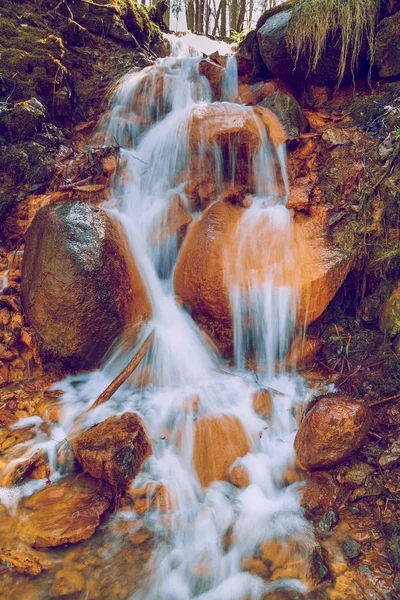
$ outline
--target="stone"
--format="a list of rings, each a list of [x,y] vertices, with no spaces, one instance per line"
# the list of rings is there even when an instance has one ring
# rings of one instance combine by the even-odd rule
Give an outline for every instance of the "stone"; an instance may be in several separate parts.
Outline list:
[[[100,523],[100,516],[109,508],[111,497],[110,493],[100,489],[96,480],[85,474],[80,474],[74,479],[58,485],[52,485],[34,494],[24,502],[22,507],[23,513],[19,522],[17,533],[21,539],[33,547],[54,547],[87,539],[92,536]]]
[[[150,235],[151,242],[157,244],[163,244],[172,236],[176,235],[178,246],[180,246],[186,234],[188,227],[192,221],[192,216],[182,207],[182,199],[179,194],[175,194],[169,203],[162,220],[161,227],[158,222]]]
[[[81,592],[85,586],[85,580],[84,575],[77,570],[67,569],[62,569],[56,573],[56,577],[49,590],[50,598],[57,598],[67,596]]]
[[[391,337],[393,337],[400,333],[400,283],[398,283],[396,287],[386,302],[382,306],[379,312],[379,327],[381,332]]]
[[[335,467],[358,450],[368,432],[371,422],[371,412],[366,404],[341,395],[321,397],[306,415],[297,433],[294,444],[298,466],[304,470],[325,469]]]
[[[221,101],[222,84],[225,73],[225,69],[217,63],[208,59],[206,59],[199,62],[199,74],[205,77],[209,82],[211,89],[214,101]]]
[[[194,157],[192,161],[189,180],[195,180],[222,167],[216,164],[215,151],[216,147],[220,148],[223,157],[229,149],[236,150],[235,177],[234,185],[243,185],[248,192],[255,191],[256,184],[252,167],[252,158],[263,142],[262,132],[266,129],[272,144],[275,148],[286,142],[287,136],[282,125],[274,113],[267,108],[255,107],[251,110],[238,104],[230,103],[218,103],[206,104],[195,104],[188,119],[188,142],[189,150]],[[225,182],[232,186],[232,175],[228,169],[222,169],[222,176]]]
[[[270,417],[272,413],[273,409],[273,400],[272,395],[270,391],[266,389],[261,389],[253,393],[252,400],[253,408],[256,413],[260,416],[266,418]]]
[[[392,467],[396,463],[400,460],[400,441],[397,440],[391,444],[380,456],[378,460],[378,464],[384,469],[388,469]]]
[[[364,484],[365,480],[374,472],[374,469],[370,464],[357,462],[350,467],[344,474],[340,474],[338,478],[339,482],[347,484],[353,487],[358,487]]]
[[[304,130],[306,122],[299,104],[292,94],[278,89],[277,91],[265,97],[258,105],[264,108],[271,110],[278,118],[282,124],[290,140],[296,139]]]
[[[351,559],[357,558],[361,553],[361,548],[359,544],[353,539],[352,538],[348,538],[344,541],[343,546],[343,550],[346,556]]]
[[[237,417],[228,415],[213,416],[209,415],[202,415],[197,418],[194,431],[193,462],[200,482],[203,487],[208,487],[212,482],[227,480],[229,469],[236,459],[245,455],[250,451],[250,443],[243,425]]]
[[[21,274],[21,291],[25,314],[36,335],[40,350],[45,358],[61,361],[68,368],[93,368],[100,365],[106,352],[115,341],[122,338],[132,345],[136,342],[142,325],[150,317],[151,307],[148,295],[121,228],[101,209],[82,202],[63,201],[45,206],[38,211],[27,234]]]
[[[245,466],[241,465],[239,461],[239,463],[233,465],[229,472],[229,479],[230,483],[231,483],[237,487],[242,488],[247,487],[250,483],[250,479],[249,474]]]
[[[194,319],[214,340],[225,356],[231,356],[233,344],[232,318],[228,286],[246,286],[246,273],[251,270],[258,285],[272,277],[268,260],[259,261],[259,252],[266,238],[274,235],[276,231],[271,231],[269,222],[260,220],[240,246],[248,251],[238,254],[238,236],[242,234],[241,219],[246,209],[228,202],[216,202],[206,209],[200,218],[191,225],[181,249],[174,274],[174,287],[183,304],[189,306]],[[307,222],[295,220],[292,224],[293,253],[296,257],[296,269],[288,259],[279,271],[279,283],[298,287],[297,322],[300,328],[308,325],[322,314],[349,272],[351,261],[350,257],[339,249],[330,246],[323,228],[311,228]],[[282,251],[281,243],[287,243],[281,236],[277,243],[276,252]],[[275,255],[271,252],[271,262]]]
[[[41,133],[43,125],[49,118],[46,108],[40,101],[34,98],[25,101],[15,103],[12,108],[0,112],[0,135],[4,136],[9,142],[13,143],[23,141],[28,138],[33,138],[37,133]]]
[[[260,77],[264,79],[270,76],[266,67],[265,66],[261,57],[256,31],[251,31],[240,44],[235,54],[238,68],[238,74],[240,78],[247,78],[254,79]]]
[[[310,575],[313,581],[317,584],[319,583],[329,575],[328,556],[326,550],[320,546],[316,546],[311,553],[310,558],[310,565],[309,569]]]
[[[0,561],[9,565],[18,573],[27,574],[31,576],[35,576],[41,573],[46,567],[48,562],[43,554],[28,547],[8,550],[0,549]]]
[[[309,368],[322,348],[323,344],[322,340],[316,336],[308,334],[304,336],[296,338],[292,345],[286,358],[286,362],[287,368],[301,370]]]
[[[382,20],[379,25],[377,35],[375,46],[375,54],[374,67],[377,71],[379,77],[388,78],[397,77],[400,73],[400,11],[395,14]]]
[[[309,60],[305,53],[296,60],[287,47],[286,34],[294,10],[289,8],[271,16],[258,28],[257,35],[261,57],[268,70],[274,75],[282,78],[292,83],[302,84],[306,82],[321,85],[332,84],[337,80],[341,50],[341,44],[339,36],[333,37],[327,40],[326,47],[314,71],[310,69]],[[345,79],[351,78],[351,72],[348,64],[345,74]],[[361,56],[359,68],[365,65],[365,56]]]
[[[152,452],[152,446],[141,420],[136,414],[127,412],[119,416],[113,416],[98,424],[93,426],[72,441],[72,448],[76,458],[84,470],[93,477],[104,481],[115,487],[125,489],[136,476],[140,470],[143,463]]]
[[[339,517],[337,511],[333,507],[329,507],[325,513],[321,518],[317,520],[316,528],[320,537],[329,536],[332,529],[337,525],[339,521]]]

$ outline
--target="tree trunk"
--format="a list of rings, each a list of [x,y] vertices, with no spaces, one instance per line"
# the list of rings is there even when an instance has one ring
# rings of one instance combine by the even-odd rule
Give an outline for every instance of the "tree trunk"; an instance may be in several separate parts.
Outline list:
[[[190,31],[194,31],[195,27],[194,15],[194,0],[186,0],[185,4],[186,14],[187,27]]]
[[[237,32],[241,32],[243,31],[243,27],[246,11],[246,0],[240,0],[240,6],[239,13],[237,19],[236,26],[236,30]]]
[[[230,33],[234,32],[232,31],[237,31],[238,13],[238,0],[231,0],[230,7],[229,19],[230,23]]]
[[[227,4],[226,0],[221,0],[221,29],[220,31],[222,39],[227,37],[227,18],[226,20],[227,14],[226,16],[227,10]]]

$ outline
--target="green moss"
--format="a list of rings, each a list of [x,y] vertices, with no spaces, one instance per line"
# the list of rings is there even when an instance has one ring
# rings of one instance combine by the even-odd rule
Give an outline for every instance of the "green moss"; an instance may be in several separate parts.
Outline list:
[[[9,97],[13,100],[32,97],[38,97],[49,103],[56,87],[62,83],[67,74],[67,70],[63,64],[65,49],[61,38],[52,34],[48,35],[42,30],[32,26],[15,22],[4,16],[5,10],[0,9],[0,96],[3,101]]]
[[[373,64],[375,37],[376,28],[379,18],[381,0],[299,0],[294,7],[288,27],[286,39],[288,47],[291,51],[296,61],[303,55],[309,56],[309,63],[310,71],[315,71],[318,63],[326,48],[328,42],[339,33],[341,37],[341,54],[337,77],[339,85],[343,78],[346,70],[349,65],[354,80],[357,68],[359,57],[366,40],[368,44],[370,64]]]

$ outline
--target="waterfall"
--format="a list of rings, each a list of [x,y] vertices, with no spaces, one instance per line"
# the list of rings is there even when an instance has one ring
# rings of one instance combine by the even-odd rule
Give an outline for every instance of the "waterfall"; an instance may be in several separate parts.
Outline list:
[[[157,60],[156,65],[125,77],[114,93],[110,108],[97,131],[105,144],[121,146],[119,164],[107,209],[125,228],[132,252],[152,300],[152,318],[142,333],[143,339],[154,330],[154,345],[135,373],[134,382],[123,386],[108,402],[87,415],[83,426],[89,426],[111,415],[131,411],[138,413],[145,423],[153,445],[153,453],[132,485],[136,490],[150,483],[161,484],[168,493],[165,510],[151,509],[140,515],[134,509],[121,511],[115,519],[141,519],[155,535],[155,547],[150,560],[150,573],[132,592],[132,600],[206,600],[259,599],[272,588],[305,589],[307,554],[314,543],[310,526],[305,519],[298,500],[299,483],[287,484],[284,472],[294,464],[293,442],[297,427],[294,409],[306,401],[308,393],[305,382],[297,375],[284,373],[283,360],[295,332],[298,283],[296,276],[296,243],[291,216],[285,205],[289,193],[284,144],[277,140],[252,107],[237,105],[237,69],[235,59],[227,58],[219,101],[213,101],[213,88],[200,70],[201,57],[182,39],[169,58]],[[178,235],[167,231],[170,216],[176,211],[177,198],[194,223],[227,190],[236,186],[249,196],[249,207],[243,209],[230,240],[222,250],[233,320],[234,365],[223,360],[184,307],[175,300],[173,276],[180,249]],[[127,362],[136,349],[116,348],[102,371],[69,378],[56,387],[64,389],[64,418],[52,437],[59,441],[68,435],[77,418]],[[239,487],[226,480],[212,481],[204,485],[198,469],[199,444],[218,444],[217,436],[243,448],[233,466],[240,466],[248,475],[248,485]],[[232,119],[250,123],[258,144],[244,156],[244,140],[228,143],[213,137],[214,117],[231,123]],[[278,544],[288,566],[266,580],[248,570],[245,564],[271,543]],[[205,177],[211,197],[194,202],[188,186],[189,173]],[[253,394],[266,389],[272,400],[272,414],[267,418],[260,417],[253,408]],[[199,122],[200,131],[195,140],[195,123]],[[55,457],[52,462],[53,470],[59,470]],[[206,456],[211,449],[200,447]]]

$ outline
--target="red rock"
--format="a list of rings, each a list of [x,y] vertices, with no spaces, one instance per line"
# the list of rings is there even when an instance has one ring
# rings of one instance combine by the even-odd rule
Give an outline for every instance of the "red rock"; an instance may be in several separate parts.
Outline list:
[[[294,445],[297,457],[297,464],[304,470],[331,468],[339,464],[357,450],[368,432],[371,422],[371,412],[367,405],[347,397],[339,396],[322,397],[317,403],[307,414],[301,424],[295,439]]]
[[[181,244],[186,234],[187,229],[193,218],[190,215],[182,206],[182,200],[179,194],[176,194],[171,200],[169,204],[165,215],[162,220],[161,227],[158,223],[151,235],[151,239],[153,243],[161,244],[165,243],[168,238],[174,235],[177,235],[179,245]]]
[[[225,415],[217,416],[204,415],[199,417],[196,422],[194,434],[193,461],[201,486],[206,487],[214,481],[227,479],[229,468],[236,459],[248,453],[250,449],[250,444],[245,429],[237,417]]]
[[[294,264],[287,259],[283,262],[280,257],[288,240],[280,236],[270,260],[260,260],[260,251],[266,238],[274,235],[268,221],[259,220],[251,230],[241,246],[242,252],[238,254],[238,238],[241,233],[240,220],[245,209],[228,202],[216,202],[203,213],[200,219],[192,224],[183,243],[175,270],[174,279],[175,290],[181,301],[190,307],[194,318],[207,332],[225,355],[231,355],[233,342],[231,310],[228,285],[236,284],[243,289],[247,284],[247,273],[251,272],[255,286],[269,280],[297,288],[299,297],[297,312],[297,322],[300,327],[307,325],[321,315],[343,282],[351,266],[351,260],[338,249],[330,245],[324,233],[323,224],[310,226],[308,220],[293,220],[292,231]],[[271,275],[271,266],[276,259],[282,261],[282,267]],[[244,253],[243,248],[249,249]]]
[[[323,341],[318,337],[306,334],[307,335],[296,338],[291,347],[286,359],[286,364],[287,368],[301,370],[310,367],[321,349],[323,345]]]
[[[253,408],[256,413],[260,416],[266,418],[271,416],[273,408],[273,402],[272,395],[269,390],[265,389],[260,389],[253,394]]]
[[[221,87],[225,72],[225,69],[217,63],[211,60],[206,59],[199,62],[199,74],[205,76],[208,80],[210,84],[213,96],[213,100],[217,101],[221,100]]]
[[[241,488],[246,487],[250,484],[250,480],[249,475],[246,468],[239,464],[234,466],[230,469],[229,476],[229,481],[234,485]]]
[[[75,456],[84,470],[94,477],[105,481],[111,485],[125,489],[138,473],[143,463],[152,452],[152,448],[141,420],[136,414],[127,412],[120,416],[113,416],[92,427],[73,440],[72,447]]]
[[[23,503],[23,514],[18,526],[18,536],[33,547],[49,547],[58,546],[68,543],[74,543],[91,537],[100,523],[100,516],[109,508],[111,495],[100,489],[96,480],[85,474],[80,474],[75,479],[57,486],[53,485],[33,495]]]

